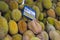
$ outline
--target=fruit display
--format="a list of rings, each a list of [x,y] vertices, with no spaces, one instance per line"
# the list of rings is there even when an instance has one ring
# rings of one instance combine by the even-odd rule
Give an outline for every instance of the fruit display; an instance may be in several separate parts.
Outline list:
[[[0,0],[0,40],[60,40],[60,0]]]

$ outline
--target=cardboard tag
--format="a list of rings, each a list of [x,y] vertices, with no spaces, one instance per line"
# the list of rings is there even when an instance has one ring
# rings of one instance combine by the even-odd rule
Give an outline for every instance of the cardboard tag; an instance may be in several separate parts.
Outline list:
[[[35,19],[36,15],[36,13],[33,9],[28,6],[24,6],[24,8],[23,15],[30,19]]]

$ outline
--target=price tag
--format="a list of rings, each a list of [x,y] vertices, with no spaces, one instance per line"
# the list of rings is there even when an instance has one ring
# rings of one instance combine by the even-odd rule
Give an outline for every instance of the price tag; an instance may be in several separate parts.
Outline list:
[[[34,10],[28,6],[24,6],[24,8],[23,15],[30,19],[35,19],[36,15],[36,14],[35,10]]]

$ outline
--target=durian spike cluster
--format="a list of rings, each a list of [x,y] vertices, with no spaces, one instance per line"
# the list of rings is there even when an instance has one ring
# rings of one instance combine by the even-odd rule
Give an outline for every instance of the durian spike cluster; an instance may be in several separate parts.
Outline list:
[[[0,40],[60,40],[60,0],[27,0],[23,1],[26,3],[22,4],[23,0],[0,0]],[[25,5],[33,9],[34,11],[35,9],[36,17],[35,19],[31,20],[24,16],[23,15],[24,11],[23,13],[24,7]]]

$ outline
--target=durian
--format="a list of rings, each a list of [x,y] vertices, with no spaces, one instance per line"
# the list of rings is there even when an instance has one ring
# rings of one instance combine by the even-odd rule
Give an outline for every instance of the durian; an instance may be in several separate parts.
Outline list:
[[[21,11],[17,9],[14,9],[11,14],[13,20],[18,21],[21,19],[22,15]]]
[[[12,9],[18,9],[18,3],[15,1],[10,1],[9,3],[10,9],[14,10]]]
[[[18,28],[17,24],[14,20],[10,20],[9,23],[9,32],[11,35],[19,33],[18,32]]]
[[[8,4],[3,1],[0,1],[0,10],[4,12],[6,12],[9,8]]]
[[[16,34],[12,36],[13,40],[22,40],[22,35],[18,34]]]
[[[46,9],[50,9],[52,7],[52,3],[51,0],[43,0],[43,4]]]
[[[18,22],[18,26],[19,32],[23,34],[27,29],[27,23],[23,20],[21,20]]]

